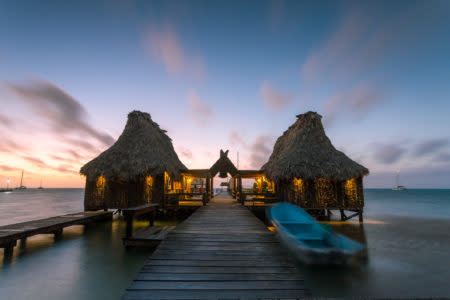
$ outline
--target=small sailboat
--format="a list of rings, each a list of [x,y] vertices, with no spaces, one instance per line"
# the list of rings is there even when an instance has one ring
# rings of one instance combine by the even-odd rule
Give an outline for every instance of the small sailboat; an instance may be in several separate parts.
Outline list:
[[[40,190],[43,190],[44,188],[42,186],[42,178],[40,181],[40,186],[36,189]]]
[[[396,176],[396,186],[392,188],[392,190],[397,191],[399,191],[406,190],[406,187],[402,185],[399,185],[399,173],[397,173]]]
[[[335,232],[319,223],[304,210],[298,206],[283,202],[269,208],[269,219],[279,234],[281,240],[286,246],[300,262],[313,265],[349,265],[358,263],[361,260],[366,258],[367,254],[366,248],[364,245]]]
[[[20,183],[19,187],[16,188],[16,190],[23,190],[27,189],[26,186],[23,185],[23,181],[24,171],[22,168],[21,177]]]

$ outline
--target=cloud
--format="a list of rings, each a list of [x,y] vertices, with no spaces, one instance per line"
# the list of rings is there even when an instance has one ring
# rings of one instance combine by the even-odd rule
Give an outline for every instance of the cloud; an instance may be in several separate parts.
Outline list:
[[[429,165],[402,169],[400,173],[400,184],[410,188],[450,188],[450,164],[442,164],[437,166]],[[364,186],[370,188],[383,188],[395,186],[395,179],[398,172],[371,172],[371,174],[364,178]]]
[[[421,156],[437,152],[450,143],[450,140],[446,139],[432,139],[425,141],[417,145],[414,154],[417,156]]]
[[[52,167],[52,169],[58,172],[63,173],[75,175],[79,175],[79,172],[73,169],[73,166],[68,164],[62,164],[56,167]]]
[[[269,14],[270,23],[272,30],[276,28],[279,24],[282,19],[282,16],[285,9],[286,4],[284,0],[271,0],[270,3],[270,9],[269,7],[270,16]]]
[[[27,147],[18,144],[14,141],[3,134],[3,135],[0,140],[0,152],[9,153],[15,153],[25,151],[27,150]]]
[[[258,136],[255,141],[254,141],[250,147],[251,154],[250,155],[250,166],[253,168],[260,168],[268,159],[272,151],[272,138],[271,138],[267,136]]]
[[[325,75],[329,75],[331,69],[335,68],[338,63],[350,55],[357,46],[366,35],[369,27],[369,19],[360,8],[356,8],[346,15],[336,31],[327,42],[323,44],[321,48],[309,55],[304,64],[301,70],[301,75],[303,79],[309,82],[313,82],[321,78]]]
[[[0,170],[5,171],[3,172],[8,172],[17,171],[21,170],[21,169],[13,167],[12,167],[5,165],[0,165]]]
[[[268,81],[264,81],[260,89],[261,95],[262,95],[264,104],[270,109],[276,111],[278,111],[284,109],[287,105],[293,101],[293,97],[290,96],[279,90],[276,90]]]
[[[445,162],[450,162],[450,153],[446,153],[442,152],[444,153],[439,153],[435,158],[436,161]]]
[[[190,113],[193,120],[198,126],[203,127],[207,125],[211,120],[214,114],[214,112],[208,105],[204,104],[195,92],[191,92],[188,96],[188,101],[190,109]]]
[[[48,165],[42,160],[41,159],[30,156],[22,156],[21,158],[31,163],[36,166],[40,167],[41,168],[49,168],[50,166]]]
[[[191,150],[187,148],[180,146],[178,147],[177,148],[178,152],[182,158],[183,157],[184,157],[188,159],[192,159],[193,158],[193,154]]]
[[[335,120],[346,115],[350,115],[352,117],[360,118],[364,116],[372,109],[381,103],[386,99],[384,93],[368,84],[360,84],[355,87],[347,91],[337,93],[328,99],[323,103],[322,108],[324,115],[324,124],[327,126],[331,125]]]
[[[238,132],[233,130],[233,131],[230,132],[229,136],[229,140],[232,145],[240,145],[247,146],[246,142],[244,140],[240,135]]]
[[[49,122],[52,129],[56,132],[65,134],[70,133],[77,133],[82,136],[93,138],[105,145],[111,145],[115,140],[109,135],[93,128],[86,120],[88,114],[83,106],[77,100],[60,88],[52,83],[44,80],[34,79],[27,83],[21,84],[6,83],[6,86],[12,91],[19,96],[19,99],[23,101],[31,107],[36,114]]]
[[[384,164],[391,164],[396,162],[401,159],[404,154],[406,153],[406,149],[403,148],[395,144],[387,144],[380,146],[375,150],[374,155],[375,159],[379,162],[383,163]]]
[[[6,117],[7,116],[0,115],[0,125],[2,125],[8,128],[12,127],[13,121]]]
[[[163,64],[169,76],[176,76],[184,73],[186,75],[193,76],[197,78],[204,79],[206,76],[206,66],[202,58],[197,55],[186,55],[181,45],[180,39],[174,29],[170,27],[167,27],[161,31],[157,31],[153,30],[149,32],[147,40],[147,46],[149,47],[152,57]]]
[[[348,10],[336,27],[324,41],[307,56],[300,70],[300,77],[306,94],[319,95],[328,94],[324,96],[319,96],[324,110],[324,123],[329,125],[343,116],[349,116],[361,119],[376,107],[383,100],[387,100],[387,92],[391,87],[385,83],[394,78],[385,69],[391,61],[404,59],[401,55],[407,51],[408,55],[423,55],[415,49],[420,49],[430,35],[426,32],[433,23],[434,15],[438,14],[434,9],[422,3],[417,2],[396,13],[386,15],[383,22],[379,22],[377,11],[382,9],[377,3],[367,4],[357,4],[352,8]],[[350,114],[345,110],[350,107]],[[422,43],[420,48],[415,46]]]

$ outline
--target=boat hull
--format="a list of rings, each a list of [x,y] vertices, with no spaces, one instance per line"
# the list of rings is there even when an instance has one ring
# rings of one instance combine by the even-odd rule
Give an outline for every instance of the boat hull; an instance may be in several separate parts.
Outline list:
[[[286,203],[280,203],[279,207],[275,206],[270,209],[268,216],[272,224],[276,229],[282,243],[300,263],[310,265],[356,265],[367,258],[367,248],[363,245],[348,238],[340,234],[325,229],[303,210],[297,206]]]

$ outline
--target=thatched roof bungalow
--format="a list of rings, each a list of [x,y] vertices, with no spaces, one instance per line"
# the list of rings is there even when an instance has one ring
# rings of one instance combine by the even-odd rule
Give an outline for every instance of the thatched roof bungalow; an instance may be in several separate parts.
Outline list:
[[[161,129],[157,123],[153,122],[149,114],[138,111],[132,111],[128,116],[128,120],[123,132],[114,145],[86,164],[81,168],[80,173],[86,176],[85,210],[115,208],[126,208],[153,202],[163,202],[167,182],[181,179],[181,172],[188,170],[179,159],[173,147],[171,140],[167,135],[165,131]]]
[[[364,204],[362,177],[369,173],[368,169],[352,160],[343,153],[335,149],[326,135],[321,120],[322,116],[314,112],[308,112],[297,116],[296,122],[287,129],[277,140],[269,160],[262,168],[268,179],[275,182],[277,193],[281,200],[297,204],[306,209],[323,209],[327,210],[340,209],[342,214],[344,209],[356,211],[361,217]]]

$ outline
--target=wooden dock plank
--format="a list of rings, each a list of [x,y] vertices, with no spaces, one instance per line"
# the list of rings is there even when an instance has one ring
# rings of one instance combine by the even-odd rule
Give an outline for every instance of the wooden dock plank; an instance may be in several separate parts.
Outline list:
[[[300,298],[305,296],[304,282],[276,238],[274,233],[269,231],[262,222],[247,209],[239,205],[233,205],[233,200],[217,197],[212,199],[208,205],[200,208],[186,220],[169,233],[166,239],[162,241],[125,293],[122,299],[249,299],[272,298]]]
[[[11,256],[13,247],[14,247],[19,239],[23,239],[40,234],[55,234],[55,236],[59,236],[62,232],[63,228],[75,225],[81,225],[102,220],[110,220],[112,217],[112,212],[97,211],[95,212],[82,212],[47,218],[43,219],[25,222],[2,226],[0,226],[0,248],[5,248],[5,258]]]
[[[305,293],[304,289],[298,288],[299,289],[271,290],[261,290],[263,289],[253,290],[246,289],[240,290],[165,290],[129,290],[123,297],[124,300],[147,300],[168,299],[176,300],[197,299],[201,300],[206,299],[237,299],[242,300],[249,299],[303,299]]]

